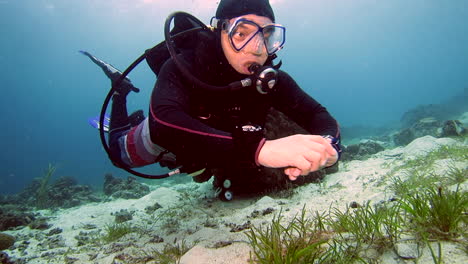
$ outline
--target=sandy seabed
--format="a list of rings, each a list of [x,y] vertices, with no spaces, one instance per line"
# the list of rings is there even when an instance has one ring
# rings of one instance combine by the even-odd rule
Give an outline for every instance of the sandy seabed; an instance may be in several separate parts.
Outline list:
[[[250,226],[259,226],[269,224],[274,216],[281,212],[285,223],[293,218],[305,208],[309,212],[328,212],[331,207],[345,211],[352,202],[363,204],[369,201],[374,204],[390,200],[394,195],[389,187],[391,183],[387,176],[389,171],[394,167],[403,164],[408,160],[422,155],[443,145],[464,144],[452,139],[426,136],[418,139],[406,146],[380,152],[363,161],[351,161],[341,163],[339,172],[327,175],[321,184],[310,184],[296,188],[290,198],[273,198],[266,196],[223,202],[216,198],[211,182],[200,184],[190,182],[181,184],[168,182],[161,185],[153,186],[151,193],[139,199],[131,200],[118,199],[102,203],[89,204],[73,208],[55,211],[44,210],[40,213],[50,218],[51,229],[59,228],[63,231],[56,236],[56,243],[47,238],[44,232],[27,228],[4,232],[16,236],[18,241],[27,238],[28,243],[25,247],[16,246],[14,250],[5,251],[9,256],[26,259],[28,263],[94,263],[98,264],[125,263],[136,263],[135,258],[153,254],[155,250],[162,250],[166,244],[183,242],[193,246],[180,260],[180,264],[249,263],[251,248],[244,228]],[[123,209],[132,212],[133,218],[128,223],[138,227],[140,231],[126,235],[115,242],[98,244],[87,241],[103,233],[107,225],[114,223],[114,213]],[[468,256],[463,246],[456,243],[442,242],[444,263],[468,263]],[[416,263],[415,260],[405,260],[390,252],[382,255],[378,263]],[[417,263],[434,263],[429,252],[424,251]],[[449,161],[439,160],[435,169],[443,171]],[[163,207],[150,213],[147,208],[156,203]],[[467,167],[468,160],[458,166]],[[467,189],[466,180],[462,188]],[[153,260],[146,263],[158,263]]]

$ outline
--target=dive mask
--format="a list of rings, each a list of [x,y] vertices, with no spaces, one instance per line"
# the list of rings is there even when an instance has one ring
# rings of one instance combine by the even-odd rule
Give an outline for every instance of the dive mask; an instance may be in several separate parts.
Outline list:
[[[254,22],[244,18],[239,18],[231,23],[227,20],[224,21],[221,28],[227,32],[232,46],[235,50],[240,51],[253,40],[258,41],[263,41],[267,51],[268,55],[272,55],[281,49],[285,42],[285,33],[286,29],[284,26],[277,24],[268,24],[264,26],[261,26]]]

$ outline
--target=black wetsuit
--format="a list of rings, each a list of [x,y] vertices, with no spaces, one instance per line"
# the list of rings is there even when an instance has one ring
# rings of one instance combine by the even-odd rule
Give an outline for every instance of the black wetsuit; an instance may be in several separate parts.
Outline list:
[[[171,152],[170,162],[196,169],[207,168],[214,173],[218,181],[226,178],[233,179],[238,189],[246,189],[243,185],[246,179],[258,179],[259,166],[256,159],[265,139],[263,133],[240,133],[239,127],[245,125],[265,126],[267,114],[271,108],[278,110],[294,121],[308,133],[318,135],[330,135],[336,138],[340,137],[338,124],[325,108],[303,91],[287,73],[280,71],[273,91],[268,94],[260,94],[253,86],[238,91],[222,92],[207,90],[192,83],[179,70],[172,59],[168,59],[161,68],[150,101],[149,117],[139,125],[127,130],[124,122],[116,122],[126,119],[125,96],[114,97],[111,121],[111,147],[114,158],[132,167],[143,166],[155,162],[160,146]],[[191,49],[182,52],[190,71],[200,80],[213,86],[224,86],[247,77],[236,72],[228,63],[220,46],[219,34],[197,40]],[[262,185],[261,181],[250,185]]]
[[[175,154],[178,161],[183,164],[192,163],[211,168],[221,168],[234,171],[240,167],[255,168],[257,155],[264,138],[256,136],[249,140],[236,138],[236,126],[251,124],[265,127],[266,116],[271,107],[283,113],[311,134],[322,135],[329,135],[340,138],[338,124],[325,108],[303,91],[291,77],[285,72],[279,71],[277,83],[273,92],[266,95],[258,93],[253,87],[234,92],[215,92],[206,90],[191,83],[182,75],[171,58],[162,67],[151,98],[149,121],[150,131],[152,141]],[[211,43],[200,43],[194,53],[189,52],[185,57],[191,64],[191,72],[204,82],[219,86],[243,79],[247,76],[237,73],[228,63],[217,42],[219,38]]]
[[[272,107],[284,113],[311,134],[339,136],[339,131],[337,123],[324,107],[304,92],[286,72],[279,71],[278,81],[275,87],[275,91],[267,95],[259,94],[255,89],[226,93],[214,93],[193,87],[182,79],[176,66],[171,60],[163,66],[151,98],[150,128],[152,141],[158,144],[174,153],[180,159],[204,161],[218,165],[226,164],[233,160],[240,159],[255,164],[255,152],[260,142],[250,142],[252,146],[236,146],[233,134],[236,125],[253,124],[264,127],[267,111]],[[247,156],[239,156],[240,152]]]

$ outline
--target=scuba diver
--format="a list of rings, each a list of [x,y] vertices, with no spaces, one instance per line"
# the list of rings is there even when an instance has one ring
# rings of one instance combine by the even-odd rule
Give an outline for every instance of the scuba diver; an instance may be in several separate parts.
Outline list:
[[[144,118],[141,112],[136,122],[127,115],[126,98],[131,91],[138,91],[127,77],[117,86],[112,96],[112,107],[109,125],[109,143],[110,155],[116,166],[133,168],[155,163],[171,168],[184,167],[186,171],[202,171],[194,180],[203,183],[214,176],[214,184],[219,190],[219,197],[224,200],[231,200],[234,194],[239,194],[263,191],[261,168],[281,168],[288,181],[295,181],[300,177],[336,164],[341,154],[339,125],[324,107],[302,90],[290,75],[279,69],[280,64],[274,65],[273,61],[285,42],[285,27],[275,23],[275,16],[268,0],[220,0],[210,28],[192,36],[178,52],[153,69],[158,77],[151,96],[148,117]],[[295,134],[274,139],[266,139],[265,122],[270,109],[278,110],[306,130],[307,134]],[[112,80],[112,73],[106,74]]]

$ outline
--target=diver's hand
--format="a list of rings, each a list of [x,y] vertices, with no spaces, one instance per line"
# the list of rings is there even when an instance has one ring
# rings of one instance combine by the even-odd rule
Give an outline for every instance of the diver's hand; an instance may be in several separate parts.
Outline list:
[[[114,72],[116,73],[112,73],[111,82],[115,90],[114,95],[124,97],[124,98],[132,91],[136,92],[137,93],[139,92],[139,88],[136,88],[129,79],[125,78],[121,81],[119,85],[116,85],[117,80],[120,78],[121,74],[120,72]]]
[[[301,170],[297,168],[289,167],[290,168],[286,168],[284,171],[285,174],[288,175],[289,179],[293,181],[297,179],[300,175],[304,175]],[[335,153],[333,156],[329,157],[325,165],[320,168],[329,167],[333,165],[337,162],[339,158],[339,154],[336,150],[336,149],[332,147],[335,151]],[[324,138],[331,146],[332,141],[328,138]]]
[[[285,174],[287,174],[290,180],[295,180],[301,175],[306,175],[311,172],[316,171],[322,168],[333,165],[338,160],[338,154],[334,148],[330,145],[330,140],[317,135],[294,135],[278,139],[266,141],[259,154],[258,159],[259,164],[266,167],[277,168],[285,167]]]

